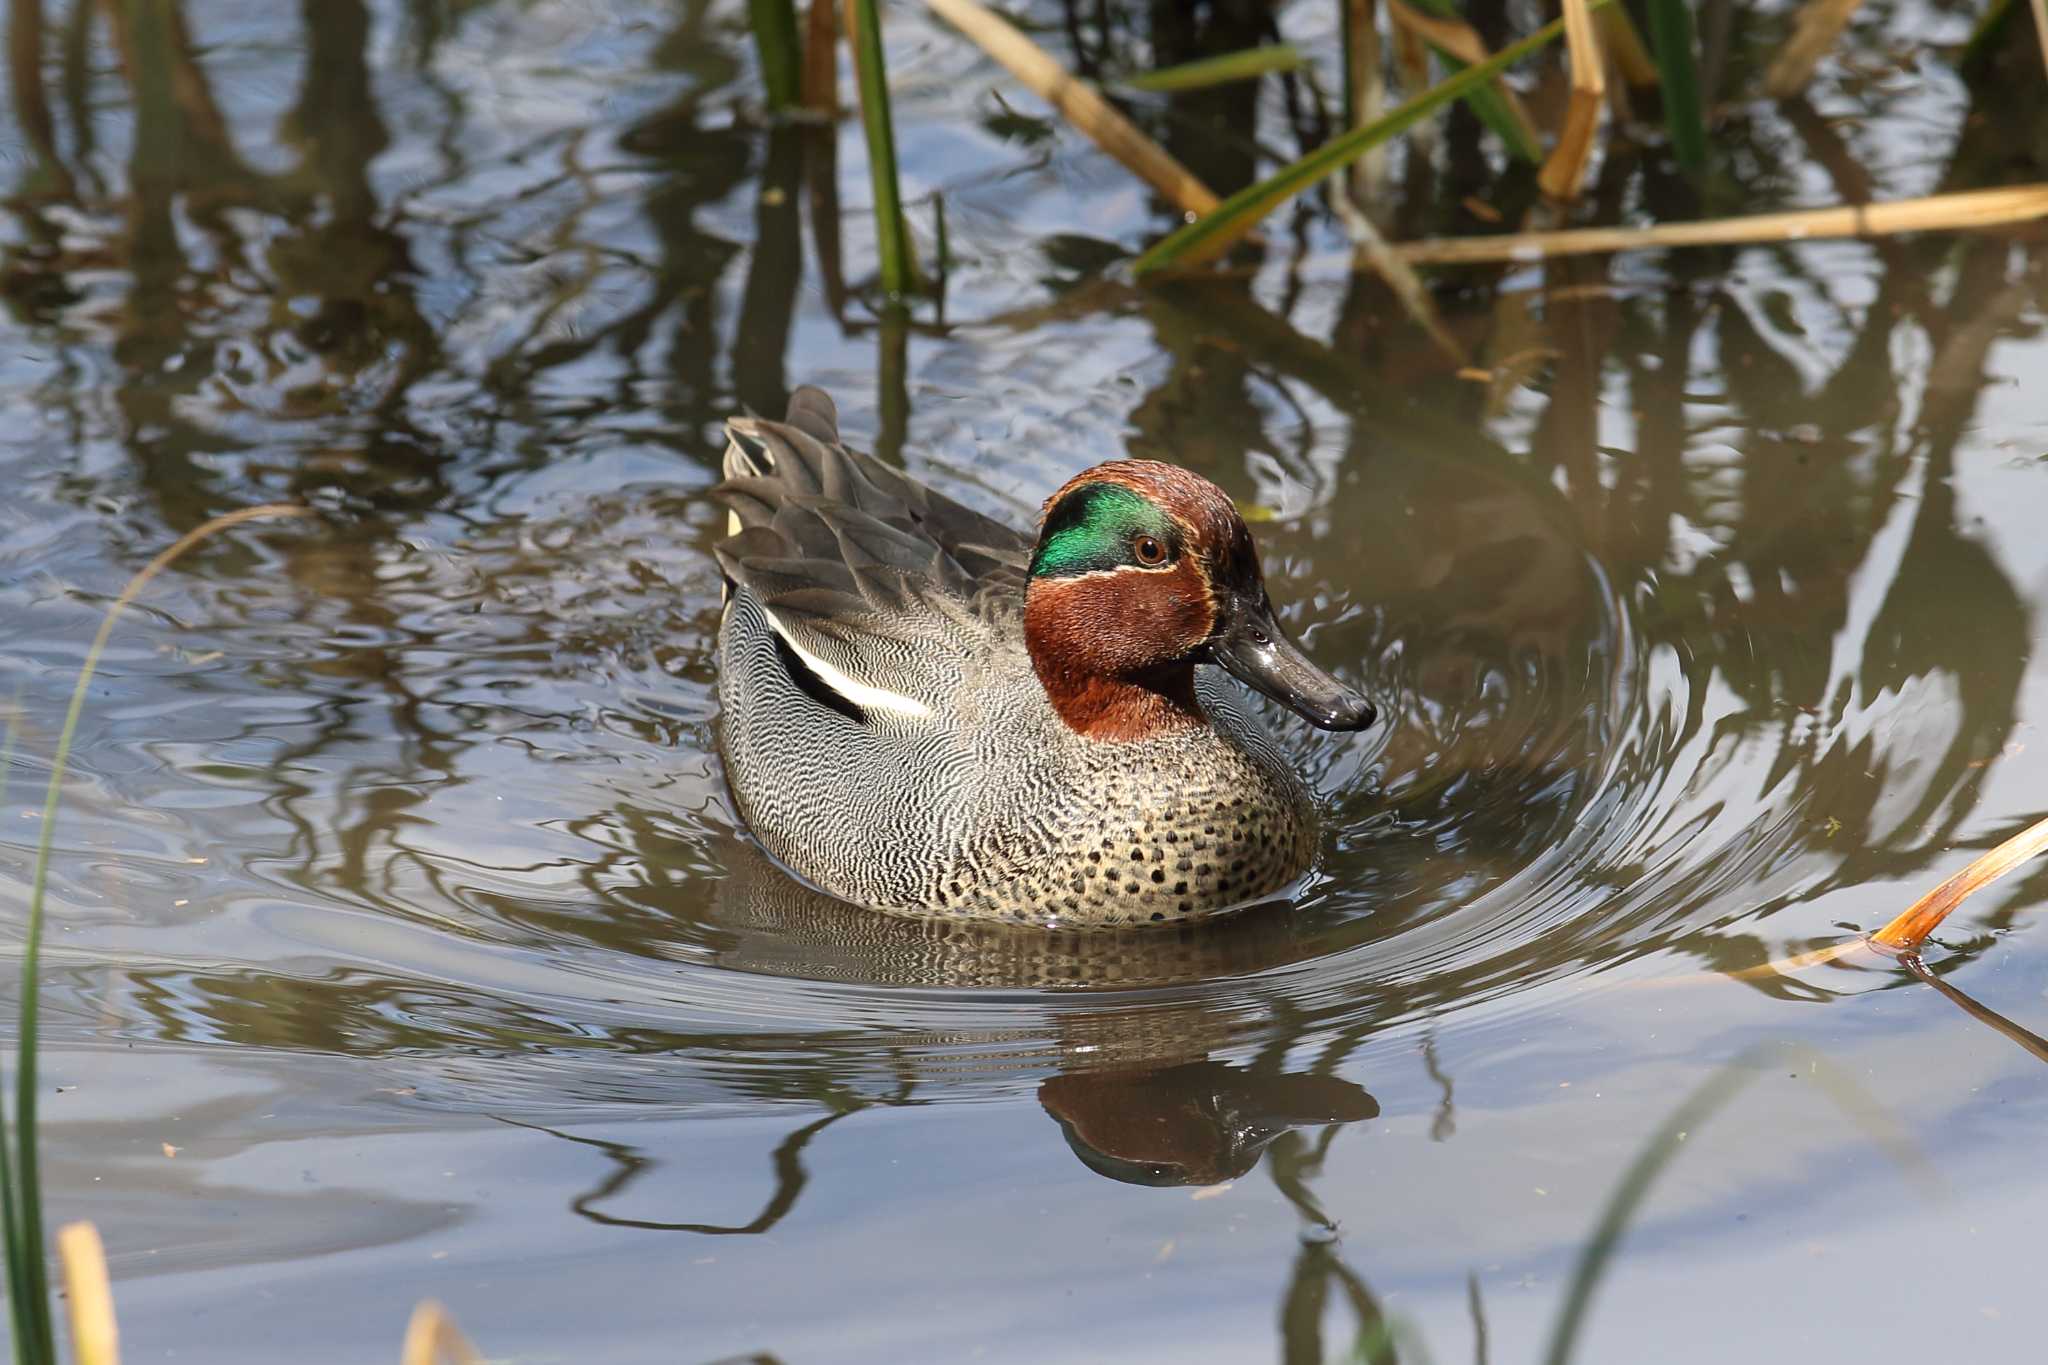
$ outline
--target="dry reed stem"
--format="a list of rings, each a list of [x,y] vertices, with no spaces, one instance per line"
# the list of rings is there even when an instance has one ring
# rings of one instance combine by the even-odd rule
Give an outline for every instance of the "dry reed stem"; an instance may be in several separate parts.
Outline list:
[[[448,1311],[437,1300],[427,1299],[417,1305],[408,1323],[401,1354],[401,1365],[439,1365],[443,1361],[458,1365],[483,1365],[483,1359],[457,1326]]]
[[[1741,245],[1823,238],[1865,238],[1920,231],[1954,231],[2008,225],[2048,217],[2048,183],[1954,193],[1907,200],[1633,228],[1588,228],[1467,238],[1428,239],[1394,245],[1393,253],[1415,264],[1454,264],[1528,262],[1550,257],[1696,246]]]
[[[119,1365],[118,1331],[103,1245],[93,1223],[81,1221],[65,1225],[56,1232],[56,1245],[66,1288],[74,1360],[77,1365]]]
[[[834,0],[810,0],[807,13],[806,32],[801,62],[801,101],[805,108],[829,118],[836,118],[838,113],[837,72],[837,7]]]
[[[1793,35],[1770,68],[1765,79],[1766,93],[1775,99],[1786,99],[1803,91],[1811,79],[1821,57],[1837,42],[1862,0],[1808,0],[1798,14]],[[2042,0],[2034,0],[2038,9]]]
[[[1463,21],[1439,18],[1425,14],[1400,0],[1386,0],[1389,15],[1397,31],[1404,31],[1468,65],[1480,65],[1492,57],[1476,30]],[[1519,126],[1531,145],[1541,146],[1533,124],[1519,98],[1506,82],[1497,77],[1490,84],[1500,97],[1509,115]],[[1426,88],[1426,81],[1417,89]]]
[[[1660,83],[1661,75],[1626,9],[1618,4],[1602,7],[1596,20],[1604,32],[1605,47],[1624,83],[1639,87],[1653,87]]]
[[[1350,67],[1345,74],[1348,97],[1347,127],[1363,127],[1385,113],[1386,95],[1375,0],[1345,0],[1344,13]],[[1359,206],[1385,182],[1389,153],[1384,145],[1369,150],[1347,169],[1347,183]]]
[[[2043,54],[2044,68],[2048,68],[2048,0],[2032,0],[2031,8],[2037,35]]]
[[[1749,981],[1793,974],[1808,968],[1855,956],[1876,957],[1869,939],[1851,938],[1815,949],[1719,975],[1738,981]],[[1687,980],[1713,980],[1715,975],[1681,978]]]
[[[1605,66],[1597,33],[1587,0],[1562,0],[1570,62],[1571,94],[1565,121],[1555,147],[1539,172],[1539,184],[1546,195],[1564,202],[1576,197],[1583,183],[1599,124],[1606,91]]]
[[[2043,819],[1995,847],[1937,886],[1871,936],[1843,941],[1725,975],[1737,980],[1752,980],[1783,975],[1861,954],[1884,955],[1904,959],[1911,968],[1924,941],[1962,901],[2048,849],[2048,819]]]
[[[1935,888],[1873,935],[1871,941],[1885,949],[1900,953],[1915,952],[1924,941],[1963,900],[2048,849],[2048,819],[2043,819],[1992,849]]]
[[[1395,66],[1402,90],[1412,95],[1426,91],[1430,85],[1428,51],[1420,36],[1396,23],[1390,29]],[[1438,134],[1439,120],[1431,119],[1418,124],[1410,133],[1414,147],[1414,154],[1426,157]]]
[[[1115,110],[1093,87],[1073,76],[1027,36],[975,0],[926,0],[928,8],[953,25],[1093,142],[1188,215],[1199,216],[1213,210],[1221,201],[1201,180]]]

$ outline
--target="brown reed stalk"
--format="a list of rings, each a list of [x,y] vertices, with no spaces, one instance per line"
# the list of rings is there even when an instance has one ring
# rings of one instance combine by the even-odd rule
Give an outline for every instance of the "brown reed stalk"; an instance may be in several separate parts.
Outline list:
[[[1393,245],[1393,252],[1414,264],[1461,264],[1526,262],[1552,257],[1699,246],[1747,245],[1821,238],[1867,238],[1912,232],[1981,229],[2048,218],[2048,183],[1951,193],[1906,200],[1642,227],[1598,227],[1463,238],[1427,239]]]
[[[925,0],[929,8],[964,34],[1094,143],[1188,215],[1204,215],[1221,201],[1198,177],[1126,119],[1089,84],[1071,75],[1060,63],[1010,23],[975,0]]]

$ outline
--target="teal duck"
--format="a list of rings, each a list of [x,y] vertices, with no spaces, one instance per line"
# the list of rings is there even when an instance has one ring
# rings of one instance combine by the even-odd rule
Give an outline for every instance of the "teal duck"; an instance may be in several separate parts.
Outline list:
[[[728,592],[720,628],[720,745],[739,814],[767,850],[791,871],[839,899],[901,915],[1009,920],[1072,928],[1185,922],[1230,912],[1282,892],[1310,867],[1317,837],[1309,791],[1246,710],[1226,672],[1327,730],[1359,730],[1376,719],[1371,702],[1309,661],[1276,621],[1250,532],[1227,496],[1211,482],[1167,463],[1122,459],[1084,470],[1046,500],[1036,540],[946,498],[841,441],[832,399],[809,386],[793,395],[785,421],[733,418],[717,497],[730,511],[731,533],[715,547]]]

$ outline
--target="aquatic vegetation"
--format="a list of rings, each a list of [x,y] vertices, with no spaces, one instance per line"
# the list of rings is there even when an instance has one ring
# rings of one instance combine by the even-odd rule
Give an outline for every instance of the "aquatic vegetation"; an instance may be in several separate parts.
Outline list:
[[[1379,71],[1370,68],[1381,48],[1370,10],[1340,3],[1346,131],[1327,138],[1272,174],[1221,199],[1014,26],[975,0],[929,0],[930,7],[989,53],[1103,149],[1189,213],[1191,220],[1147,249],[1133,264],[1138,276],[1216,262],[1276,210],[1456,102],[1467,103],[1515,161],[1543,165],[1540,184],[1551,205],[1566,206],[1580,193],[1608,96],[1605,68],[1610,61],[1632,84],[1657,91],[1672,157],[1697,186],[1710,171],[1707,128],[1715,94],[1701,82],[1698,36],[1689,0],[1647,0],[1648,51],[1624,9],[1605,0],[1564,0],[1561,17],[1493,55],[1450,0],[1387,1],[1392,36],[1435,53],[1449,74],[1390,113],[1377,114]],[[1983,213],[1984,200],[1943,194],[1905,206],[1887,223],[1825,210],[1797,223],[1761,219],[1588,229],[1588,237],[1559,237],[1535,221],[1482,246],[1457,238],[1383,249],[1377,229],[1353,213],[1362,267],[1382,270],[1424,325],[1434,325],[1430,308],[1401,274],[1408,264],[1527,260],[1557,251],[1614,251],[1688,245],[1990,226],[2048,216],[2036,194],[2026,194],[2001,213]],[[862,118],[869,145],[883,288],[898,299],[912,288],[914,272],[897,189],[889,93],[882,72],[879,8],[868,0],[851,3]],[[1292,77],[1303,65],[1298,50],[1276,42],[1156,70],[1125,73],[1116,83],[1129,91],[1180,92],[1271,75]],[[1567,33],[1572,94],[1548,156],[1528,114],[1500,76]],[[1764,81],[1774,99],[1796,98],[1856,7],[1837,0],[1813,0],[1800,12],[1798,33]],[[789,105],[795,24],[789,0],[759,0],[753,12],[769,106]],[[1965,52],[1968,66],[2005,13],[1994,6]],[[1412,53],[1400,62],[1413,77],[1418,68]]]

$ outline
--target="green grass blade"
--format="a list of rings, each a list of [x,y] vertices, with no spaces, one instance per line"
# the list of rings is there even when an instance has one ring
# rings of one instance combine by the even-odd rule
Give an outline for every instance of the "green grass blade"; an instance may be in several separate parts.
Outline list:
[[[1705,168],[1707,147],[1702,99],[1697,69],[1695,28],[1688,0],[1647,0],[1652,53],[1659,71],[1664,114],[1675,157],[1682,169],[1691,175]]]
[[[23,947],[15,1117],[13,1174],[17,1192],[17,1220],[9,1224],[8,1251],[10,1282],[16,1289],[9,1316],[26,1321],[28,1351],[17,1345],[17,1365],[55,1361],[41,1201],[37,1124],[38,969],[49,869],[53,852],[56,817],[69,755],[93,675],[120,614],[156,575],[197,544],[220,531],[250,520],[310,515],[305,508],[269,505],[241,509],[216,517],[180,538],[138,571],[108,609],[86,654],[59,735],[43,810]],[[15,1284],[16,1264],[22,1268]]]
[[[1378,120],[1337,137],[1265,179],[1230,197],[1208,214],[1179,229],[1143,253],[1133,265],[1139,276],[1164,268],[1196,266],[1218,258],[1278,206],[1350,163],[1373,147],[1419,123],[1442,106],[1476,88],[1561,35],[1564,25],[1560,18],[1482,63],[1467,67],[1407,101]],[[1596,0],[1596,8],[1611,0]]]
[[[4,1102],[0,1102],[0,1242],[4,1242],[8,1296],[8,1313],[14,1362],[26,1362],[35,1359],[32,1349],[34,1315],[26,1282],[28,1258],[40,1256],[40,1248],[23,1238],[16,1188],[14,1151],[8,1141]],[[20,693],[18,689],[0,747],[0,802],[4,799],[20,725]]]
[[[1256,78],[1270,73],[1293,70],[1302,65],[1304,58],[1291,44],[1269,44],[1125,77],[1119,83],[1128,88],[1153,93],[1170,93],[1200,89]]]
[[[856,48],[862,120],[867,141],[882,288],[889,296],[901,298],[913,289],[907,231],[901,203],[877,0],[853,0],[853,40]]]
[[[1498,88],[1488,81],[1467,92],[1463,97],[1486,127],[1500,137],[1512,156],[1525,163],[1536,164],[1542,160],[1543,150],[1534,133]],[[1467,64],[1443,49],[1431,43],[1430,48],[1451,73],[1464,70]]]
[[[793,0],[749,0],[749,17],[761,66],[762,76],[769,108],[778,112],[797,106],[801,99],[801,62],[797,20]]]

